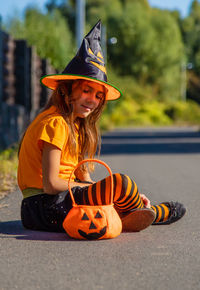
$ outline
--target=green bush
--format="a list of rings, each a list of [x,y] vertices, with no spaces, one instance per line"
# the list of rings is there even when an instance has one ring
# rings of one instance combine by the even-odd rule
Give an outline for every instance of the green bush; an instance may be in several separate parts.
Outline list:
[[[133,76],[122,76],[118,75],[114,69],[110,66],[109,65],[107,69],[108,71],[108,75],[109,79],[108,81],[122,91],[123,96],[120,100],[114,101],[114,103],[123,101],[124,99],[128,98],[128,99],[132,98],[139,103],[143,102],[148,100],[149,101],[153,100],[155,93],[153,92],[157,89],[153,86],[151,86],[147,84],[141,84],[137,82]]]
[[[171,125],[171,119],[164,113],[165,105],[162,103],[161,103],[154,101],[155,102],[146,103],[143,105],[141,105],[141,107],[139,111],[138,112],[139,115],[141,115],[140,118],[143,116],[147,116],[149,120],[151,125]]]
[[[128,99],[130,98],[126,99],[125,99],[116,105],[113,109],[110,115],[110,120],[113,124],[117,126],[126,125],[126,126],[129,125],[129,124],[134,117],[134,116],[137,112],[138,108],[138,104],[132,99]]]
[[[200,123],[200,106],[196,103],[192,101],[189,101],[185,102],[178,102],[171,104],[167,104],[165,108],[165,113],[168,117],[172,119],[172,120],[175,124],[186,125],[199,125]]]
[[[100,125],[103,130],[111,129],[115,127],[132,126],[159,126],[182,125],[200,125],[200,106],[193,101],[189,101],[185,102],[181,101],[173,101],[160,102],[159,97],[156,92],[157,88],[153,86],[142,85],[136,82],[134,78],[130,76],[119,76],[115,70],[111,67],[108,67],[109,82],[117,86],[122,91],[123,95],[121,98],[115,101],[108,102],[100,122]],[[173,99],[171,96],[169,99]]]
[[[103,130],[110,129],[115,127],[146,126],[159,126],[182,125],[200,125],[200,106],[192,101],[183,102],[167,103],[162,103],[155,101],[152,102],[138,103],[131,97],[127,97],[117,102],[117,101],[107,108],[104,113],[100,124]]]
[[[171,125],[172,121],[169,116],[164,113],[165,105],[157,102],[152,102],[141,104],[138,103],[129,97],[130,98],[126,98],[117,104],[110,110],[109,109],[105,111],[102,119],[105,120],[100,124],[104,124],[104,130],[106,123],[109,124],[109,128],[113,127],[126,126],[146,126],[167,125]]]

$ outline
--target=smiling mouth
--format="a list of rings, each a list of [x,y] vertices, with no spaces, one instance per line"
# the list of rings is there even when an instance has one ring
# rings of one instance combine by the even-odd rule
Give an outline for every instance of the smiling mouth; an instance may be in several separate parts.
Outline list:
[[[93,109],[87,106],[83,105],[81,106],[87,110],[91,110]]]
[[[98,232],[90,233],[88,234],[83,231],[79,229],[78,230],[79,234],[86,239],[91,240],[98,239],[104,236],[106,232],[107,228],[107,226],[106,226],[100,230],[98,234]]]

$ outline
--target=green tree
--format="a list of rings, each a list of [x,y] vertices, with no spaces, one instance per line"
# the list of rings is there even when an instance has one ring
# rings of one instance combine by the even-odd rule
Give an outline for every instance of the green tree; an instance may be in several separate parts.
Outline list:
[[[138,1],[128,1],[119,17],[112,16],[109,20],[109,35],[117,37],[118,41],[117,45],[109,48],[108,52],[110,60],[115,69],[122,75],[132,75],[135,79],[139,81],[141,85],[150,84],[154,87],[156,93],[165,99],[169,96],[174,98],[179,96],[180,86],[180,70],[181,60],[183,56],[183,45],[180,30],[175,19],[168,11],[164,11],[157,9],[152,9]]]
[[[59,10],[61,14],[64,18],[67,23],[68,26],[73,35],[75,36],[75,29],[76,25],[75,21],[76,15],[76,10],[75,3],[76,5],[76,0],[48,0],[46,3],[46,7],[48,11],[48,12],[52,13],[55,10]]]
[[[54,67],[60,70],[64,68],[74,54],[73,38],[65,20],[61,15],[59,11],[55,9],[52,13],[45,14],[41,13],[38,9],[34,8],[28,8],[25,13],[25,17],[23,21],[14,18],[10,20],[9,30],[13,37],[20,39],[26,39],[29,45],[32,46],[32,45],[36,47],[38,55],[43,58],[48,58]]]
[[[190,10],[189,16],[182,20],[182,30],[184,42],[185,42],[188,61],[193,63],[195,71],[199,74],[200,72],[200,4],[197,0],[193,0]]]
[[[121,11],[122,7],[121,0],[87,0],[85,4],[86,16],[86,21],[85,34],[100,18],[102,21],[103,25],[106,25],[107,20],[110,15],[115,15],[119,13]],[[51,12],[55,9],[58,9],[62,15],[66,20],[70,28],[70,29],[73,33],[75,36],[75,31],[76,23],[75,25],[76,9],[76,1],[74,0],[67,0],[69,1],[63,0],[48,0],[46,4],[46,6],[49,12]]]
[[[194,0],[191,5],[189,15],[181,21],[181,27],[183,38],[185,45],[185,49],[187,57],[187,61],[188,63],[192,63],[192,71],[188,71],[187,73],[188,79],[187,94],[187,98],[193,99],[194,100],[199,103],[200,103],[200,85],[199,87],[200,79],[199,75],[200,73],[200,3],[196,0]]]
[[[150,8],[148,1],[149,0],[120,0],[122,4],[124,7],[129,3],[138,3],[146,7],[146,8]]]
[[[87,22],[90,26],[94,25],[100,18],[102,21],[103,25],[106,25],[107,23],[108,18],[112,15],[117,15],[121,12],[122,6],[121,1],[119,0],[108,0],[110,1],[104,0],[88,0],[86,3],[86,16]]]

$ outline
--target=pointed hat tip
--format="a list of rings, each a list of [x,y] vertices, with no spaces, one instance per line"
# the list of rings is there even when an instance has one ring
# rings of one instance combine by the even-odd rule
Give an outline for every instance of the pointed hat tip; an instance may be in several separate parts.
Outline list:
[[[101,25],[102,27],[101,19],[98,20],[98,21],[87,34],[84,38],[86,38],[86,39],[91,36],[91,35],[93,32],[94,31],[100,31],[98,32],[101,37]]]
[[[100,18],[94,27],[97,27],[100,31],[101,29],[102,23]]]
[[[96,24],[97,25],[101,25],[102,23],[101,19],[100,18]]]

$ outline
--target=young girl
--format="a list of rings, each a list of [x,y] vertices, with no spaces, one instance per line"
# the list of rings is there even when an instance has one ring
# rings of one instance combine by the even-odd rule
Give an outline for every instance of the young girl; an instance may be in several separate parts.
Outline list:
[[[35,230],[58,231],[63,231],[62,223],[72,206],[68,190],[68,179],[74,167],[86,157],[94,158],[100,139],[96,124],[107,101],[119,98],[121,94],[117,88],[107,83],[106,71],[100,45],[101,24],[99,21],[84,39],[78,53],[67,66],[62,74],[44,76],[41,81],[46,86],[54,90],[52,96],[43,110],[29,126],[22,140],[19,151],[18,183],[23,195],[23,199],[21,207],[21,216],[24,227]],[[125,174],[113,174],[114,182],[114,205],[121,218],[124,231],[139,231],[152,224],[168,224],[181,218],[185,212],[183,205],[177,202],[168,202],[151,207],[149,199],[145,195],[139,194],[136,183]],[[76,170],[70,184],[76,203],[93,205],[109,203],[110,195],[110,181],[109,177],[95,183],[91,180],[89,171],[85,165]]]

